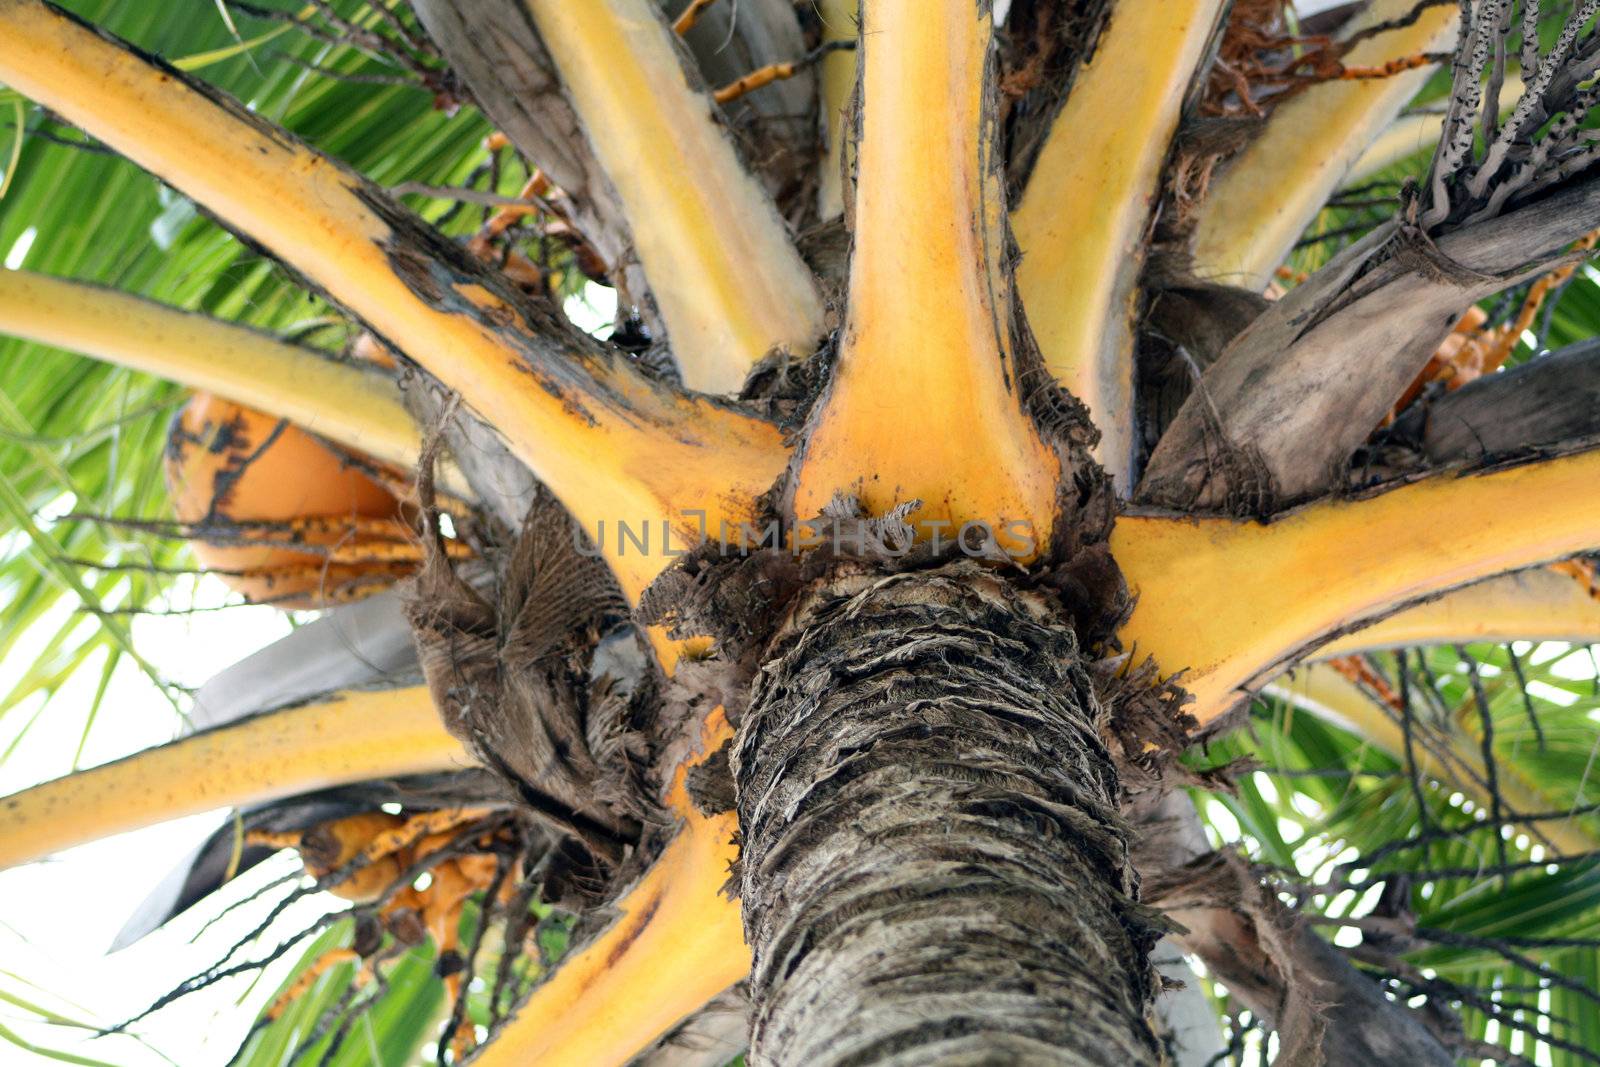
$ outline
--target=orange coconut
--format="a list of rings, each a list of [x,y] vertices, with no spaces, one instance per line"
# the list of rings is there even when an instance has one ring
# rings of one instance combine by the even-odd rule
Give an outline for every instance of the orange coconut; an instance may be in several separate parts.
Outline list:
[[[178,521],[202,528],[190,543],[199,563],[249,600],[291,608],[321,607],[380,589],[411,568],[382,558],[384,549],[405,541],[398,500],[376,480],[350,466],[312,435],[270,416],[205,393],[196,393],[172,421],[165,460],[168,487]],[[274,529],[269,524],[299,524]]]

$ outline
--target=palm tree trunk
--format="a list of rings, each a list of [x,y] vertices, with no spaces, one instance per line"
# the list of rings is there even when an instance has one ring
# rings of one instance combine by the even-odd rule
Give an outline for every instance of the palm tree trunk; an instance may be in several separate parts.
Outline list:
[[[1155,1064],[1159,1057],[1146,1019],[1155,983],[1148,952],[1159,934],[1144,918],[1117,808],[1119,780],[1097,726],[1102,717],[1075,637],[1036,595],[1015,590],[998,577],[965,564],[935,572],[846,579],[809,596],[779,639],[753,690],[732,755],[742,840],[739,875],[747,939],[754,949],[752,1064]]]

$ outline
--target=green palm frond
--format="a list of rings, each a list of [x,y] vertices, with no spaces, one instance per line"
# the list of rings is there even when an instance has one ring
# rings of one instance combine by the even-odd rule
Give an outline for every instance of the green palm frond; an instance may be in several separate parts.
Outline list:
[[[126,613],[150,606],[173,586],[173,578],[155,571],[190,566],[182,544],[61,516],[69,512],[125,517],[163,516],[167,508],[160,463],[167,421],[184,394],[169,383],[37,345],[4,338],[0,343],[0,490],[10,505],[0,517],[0,591],[10,608],[0,630],[0,659],[27,633],[44,646],[0,699],[0,716],[31,698],[48,697],[82,669],[110,669],[132,654]],[[285,272],[227,233],[154,179],[33,111],[21,111],[24,128],[10,127],[4,149],[17,155],[0,208],[0,260],[40,272],[108,284],[175,305],[277,331],[293,331],[309,321],[344,321]],[[244,41],[235,40],[207,0],[186,0],[193,17],[178,19],[166,5],[76,3],[77,13],[200,74],[321,148],[383,183],[463,184],[486,157],[479,146],[489,127],[470,108],[448,115],[422,86],[342,82],[337,76],[376,76],[396,73],[366,54],[310,36],[294,25],[234,13]],[[338,10],[357,20],[375,18],[366,4],[341,3]],[[416,203],[435,218],[453,206],[443,200]],[[504,173],[500,188],[513,194],[525,174]],[[480,209],[461,212],[456,231],[472,228]],[[318,343],[340,344],[347,330],[317,333]]]
[[[1595,689],[1586,650],[1551,645],[1516,649],[1527,692],[1512,670],[1511,652],[1500,646],[1409,650],[1417,731],[1447,727],[1482,741],[1481,712],[1470,679],[1474,661],[1487,697],[1495,769],[1501,781],[1516,779],[1547,806],[1539,812],[1503,809],[1500,822],[1448,782],[1409,779],[1403,759],[1375,749],[1358,736],[1285,703],[1259,701],[1247,728],[1208,748],[1199,762],[1208,765],[1248,756],[1261,766],[1241,779],[1237,797],[1206,795],[1199,806],[1219,841],[1239,843],[1257,863],[1278,870],[1288,896],[1343,945],[1373,942],[1384,953],[1398,947],[1407,973],[1376,972],[1400,997],[1431,992],[1460,1011],[1469,1036],[1542,1063],[1594,1063],[1573,1049],[1594,1050],[1600,991],[1592,963],[1600,946],[1600,854],[1559,859],[1540,843],[1537,828],[1556,820],[1518,821],[1522,815],[1564,815],[1600,843],[1593,769],[1600,746]],[[1385,911],[1379,895],[1386,884],[1403,888],[1400,917]],[[1394,658],[1385,652],[1374,661],[1395,679]]]
[[[0,598],[8,608],[0,623],[1,721],[8,713],[1,762],[51,709],[49,698],[89,671],[97,684],[89,708],[60,709],[82,718],[81,753],[114,670],[140,655],[130,636],[136,611],[155,607],[183,609],[193,582],[167,573],[193,567],[185,545],[126,528],[67,516],[149,517],[169,514],[161,464],[167,425],[186,393],[170,383],[43,346],[0,337]],[[349,321],[285,271],[215,224],[189,201],[0,88],[0,157],[7,189],[0,201],[0,262],[46,274],[97,282],[173,305],[301,338],[336,353],[352,336]],[[213,0],[185,0],[173,5],[84,0],[68,4],[76,13],[200,76],[382,184],[467,185],[514,196],[529,174],[509,158],[488,174],[482,142],[490,128],[473,108],[442,109],[428,88],[386,83],[397,71],[367,53],[322,39],[292,21],[265,20],[250,11],[231,10],[238,36],[218,16]],[[382,995],[356,1011],[331,1064],[411,1064],[439,1021],[444,995],[431,950],[422,947],[389,964]],[[253,1035],[239,1062],[277,1065],[349,989],[351,967],[321,979],[276,1022]],[[411,205],[454,235],[472,232],[489,208],[410,196]],[[371,24],[377,16],[367,3],[339,0],[332,7],[353,21]],[[335,929],[309,951],[303,964],[349,932]],[[331,1032],[309,1056],[318,1063],[333,1041]],[[288,14],[305,20],[316,8],[289,6]],[[176,707],[187,707],[185,694],[165,686]],[[147,675],[161,685],[160,665],[144,664]]]
[[[58,1034],[72,1033],[86,1040],[105,1035],[105,1025],[89,1017],[89,1013],[78,1006],[10,971],[0,970],[0,1006],[7,1018],[0,1018],[0,1045],[10,1046],[19,1053],[45,1060],[89,1067],[116,1067],[116,1063],[108,1059],[58,1047],[52,1042],[30,1038],[7,1023],[15,1020],[18,1025],[32,1023]],[[138,1042],[147,1050],[169,1063],[173,1062],[135,1035],[128,1034],[118,1036]],[[79,1048],[89,1047],[85,1041],[78,1044]]]
[[[342,962],[319,975],[310,987],[290,1001],[276,1019],[255,1029],[234,1061],[236,1067],[272,1067],[291,1062],[327,1064],[331,1067],[404,1067],[417,1061],[419,1051],[435,1031],[445,1006],[444,984],[435,972],[436,957],[431,947],[425,944],[397,954],[396,958],[384,964],[381,991],[353,986],[356,965]],[[349,923],[339,923],[312,939],[268,1003],[287,991],[330,950],[350,941]]]
[[[1488,1005],[1527,1001],[1538,1010],[1500,1020],[1494,1007],[1459,1003],[1469,1034],[1534,1059],[1534,1036],[1507,1024],[1547,1016],[1549,1039],[1539,1052],[1557,1067],[1584,1062],[1572,1049],[1600,1049],[1600,1005],[1582,990],[1600,991],[1600,952],[1576,943],[1600,938],[1600,863],[1550,863],[1536,833],[1517,826],[1503,835],[1486,812],[1446,783],[1410,781],[1403,760],[1287,704],[1261,703],[1248,729],[1212,745],[1198,760],[1207,765],[1250,756],[1264,769],[1242,777],[1236,796],[1205,796],[1200,807],[1219,839],[1241,844],[1255,861],[1316,884],[1347,876],[1371,885],[1309,893],[1301,903],[1345,942],[1358,927],[1337,924],[1371,916],[1380,877],[1409,871],[1404,911],[1419,931],[1437,932],[1402,953],[1416,974],[1480,993]],[[184,706],[131,640],[129,614],[173,595],[174,578],[156,571],[190,565],[184,545],[69,514],[148,518],[168,509],[160,464],[168,420],[184,394],[168,383],[46,347],[0,338],[0,603],[0,662],[25,652],[30,661],[0,691],[0,717],[18,720],[0,760],[19,743],[52,695],[81,673],[98,672],[98,694],[85,713],[85,739],[114,670],[132,661]],[[110,286],[279,333],[304,331],[310,342],[338,350],[352,329],[341,313],[160,183],[0,89],[0,262]],[[471,109],[444,110],[430,87],[388,83],[405,72],[359,50],[302,32],[293,4],[277,22],[209,0],[153,4],[75,0],[74,12],[190,70],[380,183],[482,187],[513,196],[528,174],[513,165],[486,171],[485,121]],[[1556,649],[1526,650],[1516,666],[1504,647],[1470,646],[1490,706],[1484,720],[1464,656],[1449,648],[1423,649],[1440,726],[1481,741],[1488,721],[1496,773],[1520,781],[1560,813],[1600,802],[1596,683]],[[344,964],[315,981],[279,1018],[253,1032],[236,1062],[245,1067],[301,1062],[393,1067],[414,1062],[448,1010],[433,951],[422,945],[387,963],[381,996],[352,988],[354,965]],[[1322,212],[1291,264],[1313,271],[1352,235],[1392,214],[1402,182],[1426,172],[1427,151],[1365,179],[1372,188]],[[1552,299],[1515,359],[1600,334],[1600,274],[1585,267]],[[452,235],[470,232],[487,209],[413,196],[407,201]],[[350,941],[347,923],[312,940],[279,992],[329,949]],[[335,8],[357,22],[377,18],[365,1],[339,0]],[[481,995],[468,999],[468,1022],[487,1026],[493,1009]],[[541,926],[547,958],[561,954],[566,930]],[[1443,93],[1448,77],[1441,73],[1417,100],[1423,107]],[[1600,839],[1600,815],[1574,815]],[[1503,321],[1510,303],[1485,303]],[[21,1041],[1,1026],[0,1041]]]

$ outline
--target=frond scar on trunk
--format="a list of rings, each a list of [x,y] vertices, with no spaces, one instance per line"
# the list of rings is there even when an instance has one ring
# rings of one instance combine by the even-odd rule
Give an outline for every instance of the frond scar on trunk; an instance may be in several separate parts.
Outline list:
[[[685,777],[685,787],[697,810],[708,817],[733,810],[736,802],[735,790],[730,761],[732,742],[730,738],[723,745],[701,762],[690,766]]]
[[[974,558],[949,541],[937,550],[928,542],[914,543],[911,519],[921,502],[905,502],[884,516],[867,516],[854,498],[839,496],[809,525],[825,531],[816,547],[797,553],[786,543],[731,548],[710,540],[681,559],[646,590],[639,608],[642,621],[666,626],[674,637],[709,636],[716,641],[714,656],[702,662],[682,664],[667,690],[670,707],[723,704],[731,722],[740,723],[749,685],[766,657],[769,643],[811,591],[854,576],[889,577],[966,566],[991,569],[1016,588],[1048,605],[1084,649],[1104,719],[1102,726],[1131,792],[1158,788],[1180,773],[1175,757],[1191,743],[1196,721],[1182,708],[1189,698],[1176,677],[1163,680],[1154,663],[1120,647],[1115,635],[1133,606],[1123,576],[1107,548],[1116,508],[1097,466],[1081,480],[1069,478],[1062,492],[1064,521],[1047,560],[1026,571],[998,552],[993,559]],[[688,715],[667,711],[666,720]]]
[[[739,872],[747,938],[756,951],[751,983],[757,1008],[752,1044],[757,1063],[968,1062],[962,1052],[1009,1050],[1019,1063],[1155,1063],[1157,1054],[1143,1012],[1157,981],[1147,953],[1166,925],[1138,900],[1112,744],[1078,642],[1044,594],[1022,590],[977,562],[961,561],[925,571],[841,574],[806,591],[765,655],[732,754],[743,848]]]

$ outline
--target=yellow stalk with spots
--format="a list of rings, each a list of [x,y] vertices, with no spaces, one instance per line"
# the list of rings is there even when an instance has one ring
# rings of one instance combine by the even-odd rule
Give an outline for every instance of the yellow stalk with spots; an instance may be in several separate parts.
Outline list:
[[[1133,322],[1138,280],[1152,212],[1161,194],[1161,175],[1189,86],[1226,4],[1220,0],[1169,0],[1160,4],[1117,4],[1091,56],[1075,76],[1072,89],[1043,146],[1011,222],[1022,254],[1015,280],[1045,364],[1058,381],[1087,406],[1102,435],[1096,457],[1116,479],[1122,494],[1130,493],[1133,456]]]
[[[631,222],[634,244],[660,309],[687,386],[711,393],[736,393],[755,363],[779,348],[798,358],[808,358],[824,330],[821,299],[770,198],[737,158],[731,141],[715,119],[710,97],[687,81],[674,38],[651,0],[524,0]]]
[[[915,498],[922,501],[918,522],[984,522],[1004,538],[1009,523],[1027,524],[1038,544],[1047,541],[1055,507],[1060,464],[1026,417],[1010,360],[1010,289],[1002,264],[1003,200],[985,104],[992,26],[969,0],[878,0],[865,6],[862,43],[864,126],[860,144],[847,318],[832,384],[819,402],[798,464],[793,510],[799,518],[812,518],[839,492],[855,495],[873,515]]]
[[[393,377],[373,369],[336,361],[255,330],[173,308],[104,287],[17,270],[0,270],[0,333],[67,349],[212,393],[291,422],[329,440],[406,471],[416,468],[422,445],[422,433],[405,407]],[[445,487],[457,496],[471,495],[460,473],[451,466],[441,472]]]
[[[426,686],[382,691],[345,691],[314,703],[253,716],[24,790],[0,800],[0,869],[19,865],[76,845],[189,815],[373,779],[470,767],[471,759],[440,723]]]
[[[1214,179],[1205,199],[1194,239],[1194,269],[1200,277],[1260,291],[1331,194],[1429,76],[1433,67],[1422,67],[1382,79],[1333,80],[1313,87],[1275,109],[1261,132]],[[1413,24],[1373,36],[1356,45],[1342,60],[1349,67],[1379,66],[1398,57],[1437,51],[1453,42],[1460,10],[1446,3],[1423,9]],[[1349,27],[1351,32],[1408,15],[1416,5],[1415,0],[1374,0]]]
[[[678,521],[680,534],[697,525],[680,514],[686,509],[705,510],[711,523],[748,521],[755,500],[779,475],[786,458],[775,426],[721,407],[674,394],[631,369],[620,357],[571,337],[557,356],[520,308],[451,261],[448,245],[415,247],[409,219],[359,176],[36,0],[0,0],[0,80],[71,121],[199,202],[321,287],[441,380],[502,433],[513,450],[589,529],[626,521]],[[634,598],[670,560],[657,538],[652,553],[620,552],[608,538],[609,557],[623,587]]]

